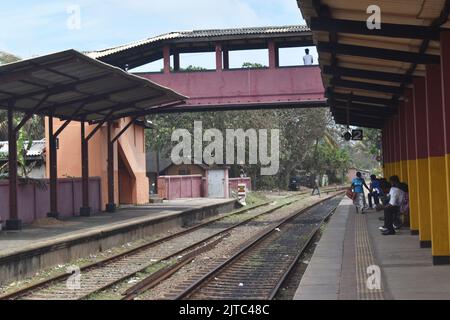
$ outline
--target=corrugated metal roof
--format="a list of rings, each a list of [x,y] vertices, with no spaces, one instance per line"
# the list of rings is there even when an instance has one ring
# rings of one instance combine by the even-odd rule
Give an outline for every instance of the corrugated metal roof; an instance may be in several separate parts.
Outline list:
[[[399,101],[403,99],[404,94],[380,89],[380,85],[390,89],[402,90],[409,85],[404,81],[399,81],[387,76],[383,78],[372,78],[363,74],[371,71],[396,76],[414,76],[423,77],[425,73],[424,63],[402,59],[390,57],[388,52],[396,52],[400,54],[419,54],[424,43],[423,39],[408,36],[378,35],[369,31],[363,33],[338,31],[330,27],[326,30],[313,27],[313,34],[320,56],[320,64],[323,70],[327,68],[329,72],[323,72],[324,87],[327,88],[329,97],[339,96],[340,107],[335,107],[336,103],[331,99],[330,104],[334,108],[333,113],[338,123],[347,123],[347,110],[343,96],[357,95],[361,100],[371,101],[374,99],[390,101],[391,103],[382,105],[392,110],[386,113],[379,113],[378,103],[361,102],[368,107],[363,111],[350,109],[350,117],[354,116],[367,121],[357,122],[350,120],[351,124],[359,125],[368,123],[381,126],[384,120],[389,117],[391,111],[395,111]],[[346,23],[351,22],[357,22],[365,24],[369,16],[367,9],[369,5],[375,4],[380,7],[382,14],[382,24],[388,24],[411,27],[416,26],[429,27],[439,18],[445,7],[446,0],[380,0],[376,1],[366,0],[355,1],[351,0],[321,0],[319,8],[314,0],[296,0],[306,20],[310,25],[312,20],[319,21],[329,19],[339,20]],[[435,57],[440,55],[440,41],[431,41],[423,54]],[[352,75],[338,75],[337,68],[361,71]],[[370,56],[367,52],[383,49],[387,53]],[[448,19],[440,26],[434,28],[449,27]],[[334,35],[336,42],[331,38],[330,34]],[[368,49],[363,51],[359,48]]]
[[[41,140],[37,140],[32,142],[32,146],[31,147],[27,152],[27,158],[34,158],[41,157],[44,155],[46,146],[45,139]],[[0,159],[4,159],[7,158],[8,152],[8,141],[0,141]],[[28,148],[28,142],[25,143],[25,148]]]
[[[6,109],[11,101],[14,101],[14,107],[16,111],[26,112],[35,111],[34,114],[49,115],[54,108],[54,116],[61,119],[67,119],[93,121],[103,120],[108,115],[114,119],[151,112],[153,109],[176,102],[180,102],[188,98],[168,88],[159,85],[149,80],[131,74],[121,69],[91,58],[73,49],[53,54],[0,66],[0,108]],[[33,110],[47,95],[49,95],[37,110]]]
[[[183,39],[188,40],[206,38],[219,38],[223,37],[236,36],[240,37],[245,36],[265,36],[279,34],[301,33],[310,32],[310,29],[304,25],[293,25],[289,26],[279,26],[257,27],[244,28],[224,29],[198,30],[173,32],[146,39],[128,44],[102,50],[85,53],[90,57],[98,59],[123,51],[142,46],[173,40],[181,40]]]

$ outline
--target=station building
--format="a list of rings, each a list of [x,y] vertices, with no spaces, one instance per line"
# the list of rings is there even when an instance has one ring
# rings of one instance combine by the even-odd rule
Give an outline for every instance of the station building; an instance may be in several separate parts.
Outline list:
[[[145,204],[149,202],[149,180],[146,173],[146,162],[145,129],[149,128],[144,121],[134,121],[130,126],[120,137],[114,147],[113,153],[114,159],[114,194],[118,204],[134,205]],[[80,177],[82,169],[81,161],[75,161],[81,153],[81,142],[80,137],[81,124],[76,122],[71,124],[60,134],[58,146],[59,161],[58,166],[58,178]],[[89,175],[93,177],[100,177],[101,210],[105,210],[108,203],[108,127],[104,125],[89,143]],[[130,118],[115,120],[112,126],[111,135],[115,136],[130,122]],[[54,119],[54,130],[58,130],[65,122]],[[88,135],[96,126],[92,125],[85,128]],[[48,118],[46,122],[47,142],[47,149],[49,148],[48,129]],[[49,166],[47,166],[47,176],[49,176]],[[46,164],[50,163],[48,158]]]

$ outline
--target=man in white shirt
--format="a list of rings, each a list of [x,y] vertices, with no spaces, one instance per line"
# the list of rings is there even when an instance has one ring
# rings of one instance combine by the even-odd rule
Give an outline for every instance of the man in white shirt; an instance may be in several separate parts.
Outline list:
[[[389,199],[390,197],[389,203],[385,208],[384,213],[384,217],[385,225],[380,229],[383,235],[396,235],[395,230],[393,225],[394,223],[395,216],[399,214],[400,210],[400,206],[401,206],[404,200],[405,194],[399,187],[400,183],[398,176],[392,176],[389,180],[392,186],[389,193]]]
[[[314,61],[314,59],[312,55],[310,55],[310,50],[308,49],[305,50],[306,54],[303,58],[304,64],[304,65],[308,66],[309,65],[313,65]]]

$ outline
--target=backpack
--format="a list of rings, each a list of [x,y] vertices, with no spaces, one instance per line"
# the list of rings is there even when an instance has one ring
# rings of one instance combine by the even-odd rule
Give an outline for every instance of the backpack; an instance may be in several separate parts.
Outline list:
[[[403,214],[407,214],[409,211],[409,197],[408,193],[405,192],[403,200],[400,207],[400,213]]]

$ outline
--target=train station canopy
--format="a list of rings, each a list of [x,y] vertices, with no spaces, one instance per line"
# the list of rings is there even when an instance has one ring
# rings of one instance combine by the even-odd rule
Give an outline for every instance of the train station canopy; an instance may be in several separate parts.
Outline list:
[[[405,89],[411,86],[414,76],[425,76],[425,64],[440,64],[440,30],[450,27],[448,20],[450,9],[450,1],[442,0],[322,0],[298,0],[299,7],[313,32],[313,36],[319,52],[324,83],[329,104],[337,123],[366,127],[383,128],[384,120],[397,113],[397,107],[404,98]],[[377,5],[381,10],[381,29],[368,29],[367,22],[373,11],[367,12],[370,5]]]
[[[163,58],[163,47],[169,45],[173,53],[215,52],[215,43],[224,43],[223,49],[231,51],[238,50],[267,49],[267,39],[274,39],[278,47],[297,47],[313,45],[312,40],[312,34],[310,30],[307,26],[297,25],[292,26],[286,26],[239,28],[227,29],[201,30],[185,31],[173,32],[150,38],[124,45],[97,51],[87,52],[86,54],[93,58],[98,59],[109,64],[123,68],[127,67],[132,69]]]
[[[149,80],[131,74],[121,69],[89,57],[75,50],[65,51],[0,66],[0,108],[4,109],[11,108],[17,112],[22,112],[29,115],[35,114],[54,117],[67,120],[95,122],[102,121],[106,118],[113,120],[125,117],[145,115],[157,109],[175,105],[184,101],[186,97],[168,88],[163,87]]]

